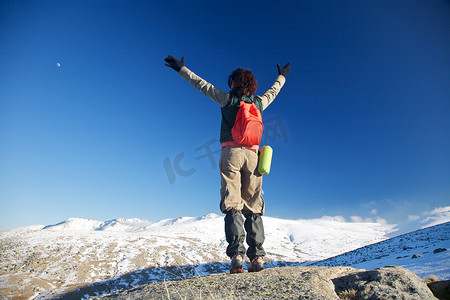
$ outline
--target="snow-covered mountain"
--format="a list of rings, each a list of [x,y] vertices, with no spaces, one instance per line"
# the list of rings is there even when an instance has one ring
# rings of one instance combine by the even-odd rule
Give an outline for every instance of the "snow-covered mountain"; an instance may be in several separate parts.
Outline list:
[[[213,214],[200,217],[186,217],[164,220],[155,223],[138,219],[118,219],[102,221],[72,218],[57,224],[45,226],[41,225],[24,227],[0,232],[0,298],[7,298],[11,295],[20,296],[25,298],[48,297],[95,282],[107,284],[109,291],[115,287],[132,286],[151,281],[222,272],[227,272],[229,259],[225,254],[226,243],[223,230],[224,224],[223,217]],[[313,263],[369,245],[384,241],[378,249],[364,252],[355,252],[354,256],[360,258],[366,255],[365,262],[372,261],[378,251],[385,253],[376,261],[382,265],[385,257],[391,259],[399,248],[405,244],[396,239],[393,245],[385,239],[395,234],[396,226],[387,224],[346,222],[341,217],[327,217],[309,220],[286,220],[268,217],[264,217],[266,236],[266,267],[274,267],[286,265],[300,265],[304,263]],[[408,256],[412,252],[422,251],[423,261],[435,247],[449,248],[449,227],[447,223],[425,233],[416,233],[409,237],[407,247],[411,252],[403,252],[402,256]],[[448,279],[449,260],[446,251],[429,257],[432,261],[438,259],[444,261],[444,271],[438,273]],[[347,264],[360,268],[364,268],[360,259]],[[416,222],[419,229],[428,224]],[[393,263],[386,263],[401,265],[402,260],[398,259]],[[450,221],[441,217],[440,222]],[[336,264],[344,261],[336,258]]]
[[[356,268],[370,270],[388,265],[392,265],[401,266],[410,270],[420,277],[425,278],[433,275],[443,280],[450,280],[450,251],[446,251],[450,248],[450,222],[440,224],[415,231],[373,244],[365,246],[349,252],[317,262],[311,263],[308,265],[327,266],[350,266]]]

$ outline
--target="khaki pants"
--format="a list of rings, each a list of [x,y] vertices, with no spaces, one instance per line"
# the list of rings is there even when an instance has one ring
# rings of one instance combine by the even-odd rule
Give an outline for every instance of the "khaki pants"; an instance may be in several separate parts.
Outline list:
[[[220,210],[225,213],[233,209],[242,212],[244,215],[249,214],[264,214],[264,201],[262,197],[263,193],[262,186],[262,175],[258,173],[257,169],[258,161],[258,154],[251,150],[241,147],[228,147],[222,147],[220,162],[221,186],[221,195]]]

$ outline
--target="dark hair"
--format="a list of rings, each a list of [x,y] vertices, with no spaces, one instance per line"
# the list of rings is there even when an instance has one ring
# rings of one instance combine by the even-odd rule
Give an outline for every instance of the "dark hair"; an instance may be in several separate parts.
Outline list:
[[[240,98],[244,95],[251,96],[255,94],[257,87],[257,82],[254,76],[251,71],[239,68],[232,72],[233,73],[229,76],[228,83],[228,87],[232,88],[232,92],[236,97]],[[232,83],[234,83],[233,89],[232,87]]]

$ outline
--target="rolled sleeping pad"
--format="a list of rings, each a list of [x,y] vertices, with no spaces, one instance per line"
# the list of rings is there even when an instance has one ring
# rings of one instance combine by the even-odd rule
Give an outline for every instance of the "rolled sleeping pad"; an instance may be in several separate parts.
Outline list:
[[[263,146],[260,152],[259,160],[258,165],[258,171],[261,175],[265,175],[269,174],[271,165],[273,150],[270,146]]]

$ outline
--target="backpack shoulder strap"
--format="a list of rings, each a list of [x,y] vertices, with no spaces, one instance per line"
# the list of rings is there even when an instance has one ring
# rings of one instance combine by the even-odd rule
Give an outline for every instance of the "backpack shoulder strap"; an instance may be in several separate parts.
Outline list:
[[[254,103],[254,96],[249,96],[243,95],[240,100],[245,102],[248,103]]]

